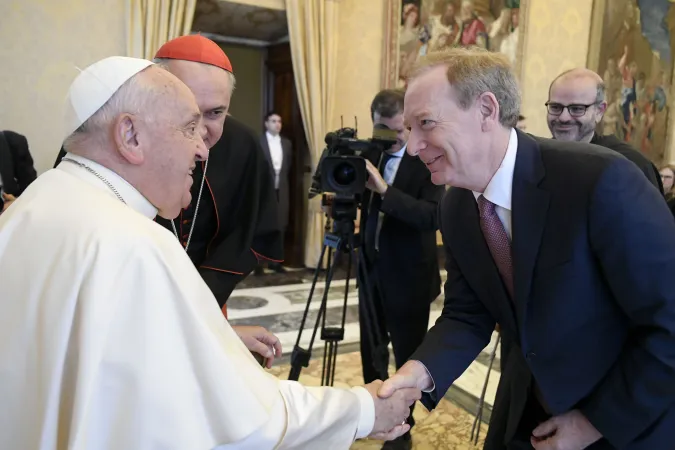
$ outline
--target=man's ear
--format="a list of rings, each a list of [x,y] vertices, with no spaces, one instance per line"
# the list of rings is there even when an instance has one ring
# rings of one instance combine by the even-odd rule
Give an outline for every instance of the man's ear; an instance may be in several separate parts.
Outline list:
[[[499,124],[499,105],[497,100],[493,93],[489,92],[484,92],[477,98],[477,102],[480,114],[483,131],[486,131],[494,126],[494,124]]]
[[[598,113],[596,122],[599,123],[602,119],[607,109],[607,103],[603,101],[602,103],[601,103],[596,106]]]
[[[115,122],[114,131],[114,140],[120,156],[132,164],[136,165],[141,164],[144,160],[144,156],[138,124],[138,119],[132,115],[126,113],[119,116]]]

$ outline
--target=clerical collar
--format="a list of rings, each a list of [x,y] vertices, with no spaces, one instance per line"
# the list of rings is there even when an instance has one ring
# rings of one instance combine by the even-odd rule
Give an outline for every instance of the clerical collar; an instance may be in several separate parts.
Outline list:
[[[139,213],[151,219],[156,217],[158,210],[135,188],[113,171],[95,162],[81,156],[70,153],[68,153],[63,157],[71,159],[90,168],[106,179],[110,183],[114,186],[124,200],[126,204]],[[101,189],[115,197],[115,195],[103,181],[82,167],[63,160],[57,167],[57,168],[75,176]]]

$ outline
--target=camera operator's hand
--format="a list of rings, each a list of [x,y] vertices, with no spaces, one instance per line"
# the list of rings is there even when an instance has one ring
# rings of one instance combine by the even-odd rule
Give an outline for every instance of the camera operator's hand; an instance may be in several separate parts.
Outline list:
[[[387,183],[385,181],[376,167],[368,160],[366,160],[366,170],[368,171],[369,177],[366,183],[366,188],[381,195],[384,195],[388,187]]]
[[[325,194],[321,207],[322,211],[330,217],[332,214],[332,205],[334,196],[331,194]]]

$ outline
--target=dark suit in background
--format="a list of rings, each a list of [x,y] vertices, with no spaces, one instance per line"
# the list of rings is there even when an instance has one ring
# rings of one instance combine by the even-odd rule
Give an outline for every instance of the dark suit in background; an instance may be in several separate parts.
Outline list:
[[[36,179],[37,175],[29,149],[27,139],[23,135],[10,131],[0,132],[0,172],[2,191],[17,197]]]
[[[278,185],[276,189],[278,201],[278,215],[279,225],[283,234],[288,225],[289,217],[289,200],[290,196],[289,187],[289,177],[292,160],[292,144],[287,138],[280,136],[281,147],[283,155],[281,168],[279,175]],[[275,174],[267,138],[266,133],[259,139],[270,167],[269,173],[273,184],[275,179]]]
[[[368,190],[364,196],[359,233],[363,242],[365,266],[358,269],[367,271],[373,294],[372,298],[381,334],[380,341],[387,343],[391,340],[397,369],[404,364],[423,340],[429,325],[430,303],[440,294],[440,278],[438,264],[436,236],[438,203],[444,192],[444,187],[434,185],[428,170],[420,160],[404,152],[392,185],[387,189],[384,199]],[[369,334],[373,330],[365,320],[365,283],[360,276],[359,285],[359,311],[361,356],[365,383],[387,378],[387,373],[378,373],[372,362],[377,356],[373,354]],[[369,220],[377,220],[380,212],[382,213],[378,244],[379,251],[375,249],[375,242],[367,232]],[[389,356],[387,351],[380,364],[387,368]]]
[[[598,135],[596,132],[591,140],[591,144],[598,145],[609,149],[615,151],[634,163],[644,174],[651,184],[653,184],[661,192],[663,192],[663,184],[658,169],[647,157],[627,143],[612,135]]]
[[[540,420],[578,408],[605,437],[589,448],[643,450],[670,448],[675,421],[675,296],[672,286],[675,263],[675,224],[661,195],[634,165],[615,153],[596,146],[534,138],[519,132],[512,191],[512,255],[514,278],[514,299],[510,300],[481,230],[474,193],[462,188],[452,188],[442,202],[439,218],[446,252],[447,278],[443,314],[411,359],[420,360],[428,369],[435,383],[434,391],[423,396],[423,403],[431,409],[489,341],[497,321],[503,335],[512,345],[502,374],[493,412],[504,420],[490,425],[485,446],[486,450],[528,448],[530,433]],[[534,379],[541,395],[534,395]]]

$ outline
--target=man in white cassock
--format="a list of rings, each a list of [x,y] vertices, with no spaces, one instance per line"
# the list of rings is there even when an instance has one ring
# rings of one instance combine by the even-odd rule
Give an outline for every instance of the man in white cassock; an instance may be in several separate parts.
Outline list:
[[[212,294],[174,236],[152,220],[157,214],[170,220],[190,202],[191,172],[196,162],[209,156],[201,136],[200,112],[192,92],[174,76],[148,61],[114,56],[97,62],[80,73],[70,88],[67,102],[65,147],[69,152],[58,166],[39,177],[0,219],[0,449],[134,450],[173,449],[347,449],[355,439],[369,436],[390,440],[408,430],[404,422],[410,404],[419,398],[419,390],[405,390],[384,401],[376,396],[381,382],[350,389],[302,386],[296,382],[282,381],[264,371],[223,317]]]

